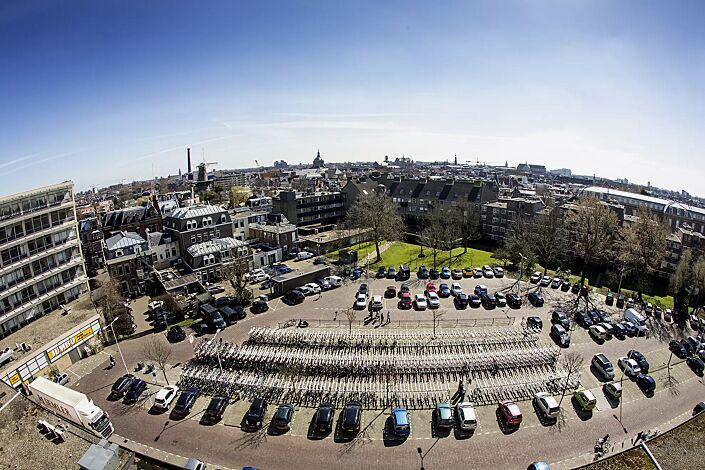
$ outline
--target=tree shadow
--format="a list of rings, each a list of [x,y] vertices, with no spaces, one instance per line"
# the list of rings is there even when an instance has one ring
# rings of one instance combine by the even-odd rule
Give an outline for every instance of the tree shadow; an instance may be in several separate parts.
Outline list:
[[[242,450],[249,448],[255,449],[267,441],[267,429],[263,427],[255,431],[244,434],[243,436],[235,440],[230,443],[235,451]]]
[[[495,413],[497,422],[501,432],[506,435],[511,434],[515,432],[520,428],[520,424],[518,425],[511,425],[507,424],[500,413],[499,409],[496,409]]]
[[[581,421],[586,421],[590,420],[593,416],[593,410],[588,411],[584,411],[580,406],[576,399],[573,397],[571,397],[571,404],[576,414]]]
[[[407,441],[408,436],[399,436],[393,433],[393,424],[392,417],[388,416],[386,419],[383,431],[383,441],[384,447],[395,447],[401,445]]]

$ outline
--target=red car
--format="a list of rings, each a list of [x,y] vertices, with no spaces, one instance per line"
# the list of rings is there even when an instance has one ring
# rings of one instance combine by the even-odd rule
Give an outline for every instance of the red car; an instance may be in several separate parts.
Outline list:
[[[521,424],[522,420],[522,414],[518,406],[513,402],[508,400],[500,402],[498,406],[498,410],[500,414],[506,425],[513,426],[517,426]]]
[[[397,293],[397,291],[395,286],[388,286],[386,289],[385,293],[385,297],[389,298],[393,298],[396,297]]]
[[[401,308],[412,308],[413,304],[412,298],[410,293],[406,292],[404,294],[403,292],[400,302]]]
[[[434,283],[432,282],[428,282],[426,285],[426,292],[436,292],[436,287]]]

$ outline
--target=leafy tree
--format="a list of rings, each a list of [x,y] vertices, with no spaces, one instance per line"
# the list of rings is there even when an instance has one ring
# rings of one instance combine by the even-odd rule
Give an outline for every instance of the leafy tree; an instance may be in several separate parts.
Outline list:
[[[669,229],[649,211],[642,207],[637,212],[638,218],[636,222],[625,225],[620,232],[621,238],[619,245],[619,258],[624,264],[627,270],[636,281],[638,297],[641,298],[646,282],[650,276],[654,274],[661,265],[666,256],[666,246]]]
[[[575,210],[567,218],[567,225],[573,234],[576,251],[582,259],[582,263],[580,285],[584,284],[586,270],[590,262],[611,250],[618,223],[616,214],[605,204],[592,197],[584,197],[577,205]]]
[[[674,313],[676,322],[682,325],[687,319],[690,306],[697,311],[701,310],[705,304],[705,257],[702,255],[695,256],[691,250],[684,250],[674,273],[671,277],[670,286],[674,296]]]
[[[232,208],[238,207],[244,204],[247,199],[252,196],[252,191],[248,187],[240,186],[235,186],[230,189],[229,201]]]
[[[372,192],[358,199],[348,211],[347,218],[350,222],[351,226],[362,229],[367,228],[371,229],[371,241],[374,241],[376,252],[376,262],[381,261],[380,244],[385,240],[393,240],[399,237],[403,230],[404,225],[402,219],[397,210],[396,206],[389,196],[382,192]]]
[[[114,320],[113,326],[115,333],[120,336],[124,336],[132,334],[132,322],[130,318],[129,311],[125,306],[125,302],[118,285],[114,278],[109,277],[101,283],[100,287],[96,291],[96,297],[95,302],[101,308],[106,324],[111,324]]]
[[[247,286],[248,282],[246,275],[249,271],[247,263],[245,260],[239,260],[228,266],[223,269],[223,277],[229,280],[235,292],[235,296],[241,305],[245,305],[249,304],[252,298],[252,291]]]
[[[462,244],[464,248],[463,253],[467,253],[468,246],[473,242],[482,238],[481,229],[480,214],[470,203],[464,202],[457,206],[455,217],[453,217],[453,222],[456,223],[459,233],[459,237],[462,238]]]

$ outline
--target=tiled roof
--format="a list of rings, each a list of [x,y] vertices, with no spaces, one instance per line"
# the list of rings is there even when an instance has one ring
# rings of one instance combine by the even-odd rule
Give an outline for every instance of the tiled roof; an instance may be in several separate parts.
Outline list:
[[[192,245],[187,248],[187,252],[193,257],[202,256],[208,254],[215,253],[228,250],[239,247],[246,246],[246,243],[231,237],[226,237],[224,238],[216,239]]]
[[[176,209],[168,216],[172,218],[183,219],[187,219],[222,213],[222,212],[226,211],[222,206],[216,205],[196,205]]]
[[[117,249],[121,249],[133,246],[142,244],[147,242],[138,234],[133,232],[121,232],[105,240],[108,251],[112,251]]]

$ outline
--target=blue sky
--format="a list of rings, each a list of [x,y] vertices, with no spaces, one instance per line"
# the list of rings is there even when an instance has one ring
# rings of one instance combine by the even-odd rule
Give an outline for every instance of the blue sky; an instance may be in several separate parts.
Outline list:
[[[404,154],[419,160],[453,159],[515,164],[528,161],[585,174],[619,177],[699,194],[705,170],[705,2],[600,1],[387,2],[347,1],[40,1],[0,2],[0,180],[5,194],[67,179],[75,180],[78,190],[185,170],[185,147],[191,147],[194,161],[217,161],[220,168],[250,167],[283,159],[289,162],[311,161],[318,147],[327,161],[379,160]]]

